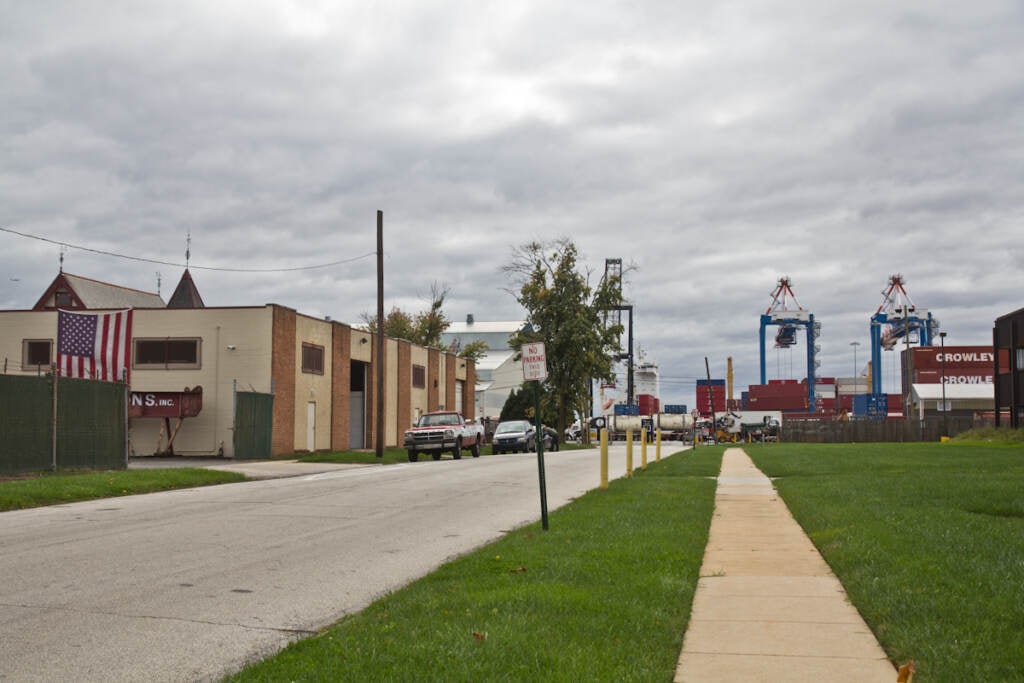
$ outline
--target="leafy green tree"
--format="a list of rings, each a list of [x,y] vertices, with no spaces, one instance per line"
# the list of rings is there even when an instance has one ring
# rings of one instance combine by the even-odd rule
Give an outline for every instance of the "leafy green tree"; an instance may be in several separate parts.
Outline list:
[[[490,347],[482,340],[476,340],[467,344],[457,351],[457,355],[461,358],[468,359],[475,363],[479,361]]]
[[[526,419],[533,422],[535,413],[533,387],[526,385],[512,391],[506,400],[499,417],[500,421]],[[545,395],[551,392],[549,387],[542,387],[541,408],[541,422],[546,425],[555,425],[557,417],[553,410],[554,402]]]
[[[384,318],[383,331],[384,335],[392,338],[403,339],[428,348],[442,349],[441,336],[450,325],[450,321],[445,316],[442,309],[449,290],[446,286],[439,285],[435,282],[432,287],[428,309],[412,316],[396,307]],[[377,321],[375,317],[365,313],[361,316],[372,334],[377,332]]]
[[[623,331],[623,325],[605,325],[606,312],[622,304],[621,285],[617,278],[603,279],[595,286],[589,285],[589,274],[578,271],[579,254],[576,245],[567,237],[547,243],[531,242],[514,249],[512,261],[503,268],[519,289],[511,292],[527,312],[529,326],[511,337],[510,345],[514,348],[530,342],[544,342],[548,368],[547,391],[543,394],[542,413],[546,402],[552,410],[559,433],[563,432],[574,412],[587,417],[590,412],[590,388],[592,379],[609,380],[613,377],[614,356],[621,348],[619,340]]]

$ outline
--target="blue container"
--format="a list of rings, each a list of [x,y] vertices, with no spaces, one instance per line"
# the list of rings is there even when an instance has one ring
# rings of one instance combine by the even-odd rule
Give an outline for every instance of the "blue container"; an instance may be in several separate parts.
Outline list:
[[[888,396],[884,394],[858,394],[853,396],[853,415],[860,417],[865,417],[871,419],[886,419],[888,411]]]
[[[698,379],[696,382],[696,386],[725,386],[726,382],[724,379],[714,379],[710,380],[704,379]]]
[[[662,412],[669,414],[687,414],[687,406],[682,404],[666,404]]]
[[[639,415],[639,406],[637,405],[616,404],[614,407],[614,415],[635,416]]]

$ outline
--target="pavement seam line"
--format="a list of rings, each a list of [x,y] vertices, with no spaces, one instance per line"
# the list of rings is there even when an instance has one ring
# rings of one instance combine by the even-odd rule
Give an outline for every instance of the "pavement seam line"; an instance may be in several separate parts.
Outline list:
[[[47,605],[34,605],[10,603],[0,603],[0,607],[18,608],[34,610],[42,610],[58,612],[66,612],[80,614],[91,614],[124,618],[173,621],[217,626],[234,627],[254,631],[263,631],[305,635],[309,636],[316,635],[319,631],[304,629],[264,626],[255,626],[236,623],[168,616],[123,613],[104,610],[89,610]]]

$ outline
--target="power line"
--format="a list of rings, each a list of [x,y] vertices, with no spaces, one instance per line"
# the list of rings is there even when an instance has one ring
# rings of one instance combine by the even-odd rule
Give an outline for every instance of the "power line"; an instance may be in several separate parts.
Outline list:
[[[199,270],[227,272],[253,272],[260,273],[291,272],[326,268],[353,262],[376,255],[375,251],[351,258],[322,264],[281,268],[240,268],[205,266],[178,263],[129,255],[77,245],[27,233],[21,232],[8,228],[0,227],[0,231],[56,245],[102,255],[142,262]]]

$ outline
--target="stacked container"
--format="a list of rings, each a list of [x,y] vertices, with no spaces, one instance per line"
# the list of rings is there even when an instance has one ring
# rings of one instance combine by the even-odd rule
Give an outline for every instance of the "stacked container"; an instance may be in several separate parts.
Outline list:
[[[724,379],[714,379],[710,380],[698,379],[696,383],[696,399],[697,409],[701,414],[709,415],[713,412],[725,412],[726,406],[726,383]]]

